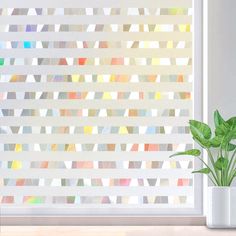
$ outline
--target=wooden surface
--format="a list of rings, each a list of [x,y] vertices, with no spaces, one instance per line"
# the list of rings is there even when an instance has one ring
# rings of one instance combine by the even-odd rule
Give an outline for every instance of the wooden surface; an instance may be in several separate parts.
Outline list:
[[[236,230],[210,230],[203,226],[123,226],[73,226],[12,226],[2,226],[0,235],[3,236],[55,236],[92,236],[236,236]]]

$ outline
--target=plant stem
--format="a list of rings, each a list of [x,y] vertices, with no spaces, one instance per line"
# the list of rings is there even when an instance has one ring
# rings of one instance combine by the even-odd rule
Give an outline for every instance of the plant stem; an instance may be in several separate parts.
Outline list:
[[[220,185],[218,181],[216,175],[215,177],[214,173],[207,163],[202,159],[199,157],[197,157],[210,171],[213,177],[216,182],[217,183],[214,185],[218,186],[217,185],[219,186]],[[209,174],[208,177],[210,177]]]
[[[229,171],[229,181],[233,182],[232,181],[232,176],[234,178],[235,173],[233,172],[235,172],[236,158],[234,158],[236,154],[236,149],[235,149],[231,157],[231,158],[228,171]]]
[[[229,181],[229,187],[236,176],[236,170],[235,170],[232,176]]]
[[[230,161],[228,165],[227,170],[228,176],[227,181],[228,183],[229,179],[228,178],[230,178],[231,174],[231,166],[233,162],[235,154],[236,154],[236,149],[235,149],[230,159]]]
[[[223,170],[219,171],[221,172],[221,186],[223,186],[224,185],[223,180]]]
[[[236,153],[236,149],[235,149],[231,157],[232,162],[233,160],[234,159],[234,162],[232,166],[231,170],[233,170],[236,164],[236,157],[235,160],[234,157],[235,157]]]
[[[214,159],[211,152],[209,148],[207,148],[207,152],[210,159],[212,165],[214,169],[216,175],[217,183],[221,183],[220,182],[220,178],[219,173],[215,166]],[[221,184],[217,184],[219,185]]]
[[[222,169],[222,186],[226,186],[227,185],[226,176],[226,170],[224,169]]]
[[[220,173],[220,183],[222,187],[223,185],[223,170],[221,170]]]
[[[212,179],[210,175],[208,175],[208,177],[215,186],[219,185],[216,183],[218,182],[216,182]]]

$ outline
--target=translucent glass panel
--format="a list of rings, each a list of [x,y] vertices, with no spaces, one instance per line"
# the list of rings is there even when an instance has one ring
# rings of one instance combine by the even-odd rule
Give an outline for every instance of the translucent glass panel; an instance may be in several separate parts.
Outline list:
[[[192,176],[193,160],[189,158],[169,159],[169,155],[176,151],[182,151],[193,146],[187,123],[193,113],[192,44],[192,0],[133,0],[119,1],[106,0],[70,1],[22,0],[20,1],[2,1],[0,11],[0,109],[1,193],[1,206],[48,207],[60,206],[65,207],[72,206],[79,209],[101,208],[108,209],[130,209],[130,213],[136,208],[185,208],[194,206],[194,185]]]

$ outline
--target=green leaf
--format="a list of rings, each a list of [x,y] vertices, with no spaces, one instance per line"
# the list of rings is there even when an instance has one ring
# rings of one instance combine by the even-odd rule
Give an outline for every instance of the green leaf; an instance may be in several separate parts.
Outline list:
[[[209,174],[210,173],[210,169],[208,168],[203,168],[203,169],[191,172],[194,173],[198,173],[205,174]]]
[[[223,150],[231,151],[235,149],[236,146],[234,144],[230,143],[234,138],[235,140],[234,134],[235,136],[235,130],[233,130],[235,129],[231,130],[223,137],[222,141],[221,146]]]
[[[209,140],[207,140],[199,138],[198,139],[193,137],[193,140],[199,144],[202,148],[210,148],[211,146],[211,144]]]
[[[216,136],[210,140],[210,142],[213,148],[214,147],[219,147],[221,144],[223,137],[221,136]]]
[[[201,122],[193,120],[191,120],[189,121],[190,125],[190,130],[194,140],[202,147],[205,148],[209,148],[211,145],[210,141],[208,140],[211,136],[211,130],[209,126]]]
[[[228,159],[224,158],[225,157],[221,157],[214,163],[216,164],[214,164],[217,169],[219,170],[223,170],[227,168],[228,164]]]
[[[194,127],[194,128],[198,133],[201,136],[203,136],[203,138],[208,139],[210,139],[212,134],[211,131],[210,127],[206,124],[205,123],[194,120],[190,120],[189,123],[190,123],[190,127]]]
[[[233,132],[232,139],[236,139],[236,127],[235,129],[231,131]]]
[[[236,139],[236,127],[235,127],[231,130],[232,134],[232,139]]]
[[[227,151],[234,151],[236,147],[236,145],[234,144],[229,143],[228,146]]]
[[[225,123],[224,119],[223,119],[218,110],[217,109],[214,113],[214,119],[215,127],[216,127],[222,124],[223,123]]]
[[[230,125],[227,123],[223,123],[218,126],[216,128],[215,132],[216,136],[223,136],[229,133],[230,129]]]
[[[196,149],[190,149],[192,150],[188,150],[184,152],[179,152],[174,154],[169,157],[171,158],[177,156],[187,155],[194,156],[200,156],[201,154],[200,150]]]
[[[225,122],[228,124],[232,127],[236,127],[236,117],[233,117],[228,120]]]
[[[192,126],[190,126],[190,130],[193,136],[193,138],[201,147],[205,148],[209,148],[211,145],[210,141],[204,138],[198,133],[197,129]]]

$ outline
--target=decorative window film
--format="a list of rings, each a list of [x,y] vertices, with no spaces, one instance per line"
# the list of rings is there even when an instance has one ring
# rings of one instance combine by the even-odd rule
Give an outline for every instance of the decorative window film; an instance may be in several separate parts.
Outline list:
[[[194,163],[192,157],[181,157],[177,159],[169,159],[169,155],[177,151],[182,151],[193,146],[188,127],[188,121],[193,115],[192,36],[192,0],[186,0],[63,0],[10,0],[0,0],[0,123],[1,203],[5,210],[18,207],[31,208],[72,208],[78,213],[83,212],[96,213],[95,209],[104,212],[117,213],[125,209],[128,212],[158,212],[162,209],[180,209],[194,207],[194,179],[191,173]]]

